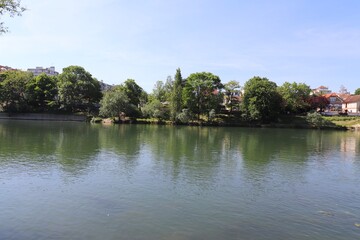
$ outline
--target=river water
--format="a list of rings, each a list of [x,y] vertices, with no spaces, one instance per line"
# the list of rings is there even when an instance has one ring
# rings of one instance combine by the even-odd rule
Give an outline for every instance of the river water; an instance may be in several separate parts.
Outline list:
[[[360,134],[355,132],[281,129],[186,127],[139,125],[116,125],[107,126],[70,122],[0,121],[0,239],[181,239],[312,239],[360,239]]]

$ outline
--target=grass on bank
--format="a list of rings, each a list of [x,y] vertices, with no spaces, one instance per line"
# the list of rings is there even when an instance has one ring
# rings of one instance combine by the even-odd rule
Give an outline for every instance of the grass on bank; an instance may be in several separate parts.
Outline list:
[[[359,127],[360,125],[360,116],[326,116],[323,118],[339,126],[348,127],[346,128]]]

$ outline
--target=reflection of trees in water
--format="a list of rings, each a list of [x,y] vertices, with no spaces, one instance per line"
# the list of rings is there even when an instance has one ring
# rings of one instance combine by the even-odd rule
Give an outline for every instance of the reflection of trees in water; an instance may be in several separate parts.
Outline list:
[[[168,174],[172,176],[174,181],[181,180],[189,182],[193,184],[201,184],[204,186],[214,180],[219,174],[221,164],[232,164],[236,165],[236,160],[228,162],[230,154],[227,149],[224,149],[224,136],[223,129],[219,128],[203,127],[162,126],[148,126],[148,128],[144,133],[144,137],[146,144],[151,150],[151,154],[156,168],[160,168],[164,174]]]
[[[240,149],[242,153],[244,161],[249,167],[252,166],[266,165],[274,159],[288,162],[302,162],[306,161],[310,150],[307,140],[307,130],[294,130],[284,129],[280,130],[276,129],[246,129],[246,131],[240,134]]]
[[[103,151],[108,152],[107,156],[113,159],[117,159],[119,165],[119,170],[126,170],[125,174],[130,174],[134,172],[139,163],[139,155],[142,150],[143,133],[144,129],[142,125],[135,125],[121,124],[119,125],[110,125],[100,126],[99,136],[101,147]]]
[[[220,171],[235,175],[240,171],[261,171],[265,174],[269,165],[276,163],[281,174],[287,174],[292,167],[303,167],[310,157],[320,156],[324,159],[332,154],[341,152],[343,159],[356,159],[359,155],[360,139],[359,134],[346,132],[279,129],[220,128],[204,127],[164,126],[140,125],[115,125],[107,126],[65,122],[0,121],[0,164],[15,158],[36,164],[48,165],[56,163],[60,165],[63,170],[72,174],[86,169],[100,152],[102,158],[119,159],[120,168],[125,168],[125,171],[134,171],[139,164],[150,159],[151,163],[159,172],[173,176],[173,180],[196,181],[204,183],[219,176]]]
[[[116,125],[102,126],[100,132],[100,136],[99,136],[102,148],[107,150],[112,151],[120,155],[124,155],[129,158],[131,158],[139,153],[141,146],[140,142],[141,140],[142,130],[141,126],[137,127],[136,125],[129,125],[119,124],[121,125]]]
[[[56,145],[56,154],[58,157],[58,161],[61,165],[62,169],[72,174],[77,174],[81,170],[85,169],[92,164],[90,163],[98,153],[100,151],[99,146],[99,129],[94,128],[91,124],[78,123],[80,124],[73,123],[75,124],[68,124],[60,125],[57,131],[57,137],[58,141]]]
[[[10,155],[27,154],[31,156],[48,155],[54,153],[56,146],[57,140],[54,136],[53,127],[49,124],[40,122],[22,121],[16,121],[12,122],[8,121],[1,121],[0,126],[0,151],[2,155]],[[36,161],[41,159],[33,158],[30,160]]]
[[[59,164],[64,170],[75,174],[78,170],[86,168],[89,164],[89,162],[98,151],[99,147],[98,141],[98,130],[91,127],[91,125],[83,123],[63,122],[22,121],[8,122],[1,122],[0,127],[0,148],[1,156],[5,156],[2,161],[8,160],[11,161],[15,159],[35,164],[35,166],[41,167],[55,163]]]

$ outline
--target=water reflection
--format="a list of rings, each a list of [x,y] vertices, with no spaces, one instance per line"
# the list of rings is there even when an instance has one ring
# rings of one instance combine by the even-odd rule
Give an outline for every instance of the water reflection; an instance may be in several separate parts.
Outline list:
[[[354,161],[359,154],[359,135],[355,133],[326,131],[315,131],[280,129],[212,128],[135,125],[125,125],[105,126],[80,123],[40,122],[16,122],[0,121],[0,164],[5,164],[13,160],[44,164],[56,161],[64,171],[74,173],[84,170],[92,165],[92,161],[98,158],[100,153],[116,158],[130,171],[134,171],[139,164],[140,158],[144,158],[161,168],[175,179],[179,178],[181,172],[188,178],[200,178],[196,175],[200,173],[202,179],[212,179],[217,176],[219,169],[226,168],[229,175],[234,174],[244,168],[249,171],[262,169],[266,171],[267,166],[275,161],[279,161],[290,164],[303,165],[310,159],[319,156],[325,159],[339,151],[343,153],[342,159]]]
[[[359,148],[360,134],[349,132],[317,131],[282,129],[262,129],[132,125],[115,125],[107,126],[78,123],[42,122],[14,122],[0,121],[0,213],[0,238],[39,238],[48,239],[62,232],[64,238],[94,238],[165,239],[174,238],[199,239],[305,239],[311,236],[315,239],[358,239],[360,234],[354,224],[359,218],[360,193],[358,189],[360,178]],[[24,235],[24,229],[31,229]]]

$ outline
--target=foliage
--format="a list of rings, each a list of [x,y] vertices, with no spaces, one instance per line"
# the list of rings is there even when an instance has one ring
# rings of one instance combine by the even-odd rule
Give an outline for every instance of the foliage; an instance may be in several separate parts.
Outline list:
[[[144,116],[149,117],[156,118],[160,120],[167,119],[169,115],[169,110],[157,99],[152,100],[154,101],[149,102],[142,107],[141,110]]]
[[[166,100],[166,90],[163,82],[161,81],[157,81],[154,87],[152,94],[153,97],[160,102],[165,102]]]
[[[159,101],[163,103],[171,100],[171,93],[173,86],[173,81],[170,75],[169,77],[168,75],[165,85],[163,81],[157,81],[155,85],[154,86],[151,96],[149,96],[150,98],[159,100]]]
[[[356,95],[360,95],[360,88],[357,88],[354,93]]]
[[[325,127],[332,125],[334,125],[331,122],[323,118],[322,115],[316,112],[312,112],[314,113],[308,113],[306,117],[307,122],[311,124],[313,126],[318,128]]]
[[[276,83],[269,81],[267,78],[253,77],[245,83],[244,90],[243,102],[242,107],[244,112],[244,116],[249,120],[253,121],[252,120],[264,122],[268,122],[276,120],[279,115],[281,108],[281,97],[277,91],[277,87]]]
[[[283,100],[284,106],[284,110],[289,113],[295,114],[299,113],[306,112],[308,111],[310,106],[309,101],[310,94],[311,90],[309,86],[303,83],[299,83],[293,82],[294,83],[285,82],[282,86],[278,87],[278,90],[284,101]]]
[[[21,16],[23,11],[27,10],[25,8],[21,6],[20,0],[0,0],[0,19],[3,14],[8,14],[12,17],[17,16]],[[4,26],[4,22],[0,22],[0,34],[8,32],[8,28]]]
[[[240,83],[234,80],[232,81],[227,82],[229,83],[224,84],[225,94],[225,105],[230,111],[231,112],[235,109],[233,108],[239,107],[240,102],[239,99],[241,94],[240,87]]]
[[[188,109],[183,109],[182,112],[177,115],[177,120],[181,122],[182,123],[188,123],[193,117],[191,113]]]
[[[49,76],[43,73],[43,74],[37,76],[29,80],[26,86],[26,93],[28,102],[31,107],[33,111],[39,111],[41,112],[48,111],[56,107],[56,103],[55,98],[57,94],[56,82],[55,77]]]
[[[99,113],[101,116],[110,117],[114,117],[116,116],[121,117],[122,113],[128,115],[132,113],[136,107],[130,103],[130,101],[128,97],[124,91],[118,90],[112,90],[105,92],[103,97],[100,102],[100,109]]]
[[[29,110],[26,99],[26,86],[27,84],[33,76],[32,73],[21,71],[7,71],[0,74],[0,102],[4,111],[9,112],[25,112]]]
[[[324,110],[329,103],[329,101],[323,96],[318,96],[314,95],[309,97],[308,101],[310,105],[310,108],[314,110],[319,110],[321,113]]]
[[[144,103],[145,102],[141,100],[147,97],[144,90],[132,79],[127,79],[123,84],[118,87],[123,90],[129,99],[129,103],[135,105],[133,106],[139,107],[140,105],[140,103]]]
[[[213,109],[212,108],[209,112],[208,116],[208,120],[211,121],[213,121],[215,119],[216,115],[216,111]]]
[[[175,78],[171,94],[170,99],[170,106],[171,120],[174,121],[176,120],[176,116],[181,112],[182,108],[182,88],[183,81],[180,68],[179,67],[176,71]]]
[[[187,78],[185,86],[183,90],[183,96],[185,105],[191,113],[197,114],[199,121],[200,117],[200,114],[208,114],[211,109],[218,109],[220,104],[222,100],[222,96],[219,91],[223,86],[219,77],[211,73],[205,72],[199,73],[193,73]]]
[[[83,68],[79,66],[70,66],[63,69],[63,73],[58,76],[58,83],[59,99],[63,109],[74,112],[87,110],[88,112],[92,110],[99,102],[102,96],[100,84],[97,80],[92,77],[92,75]]]

